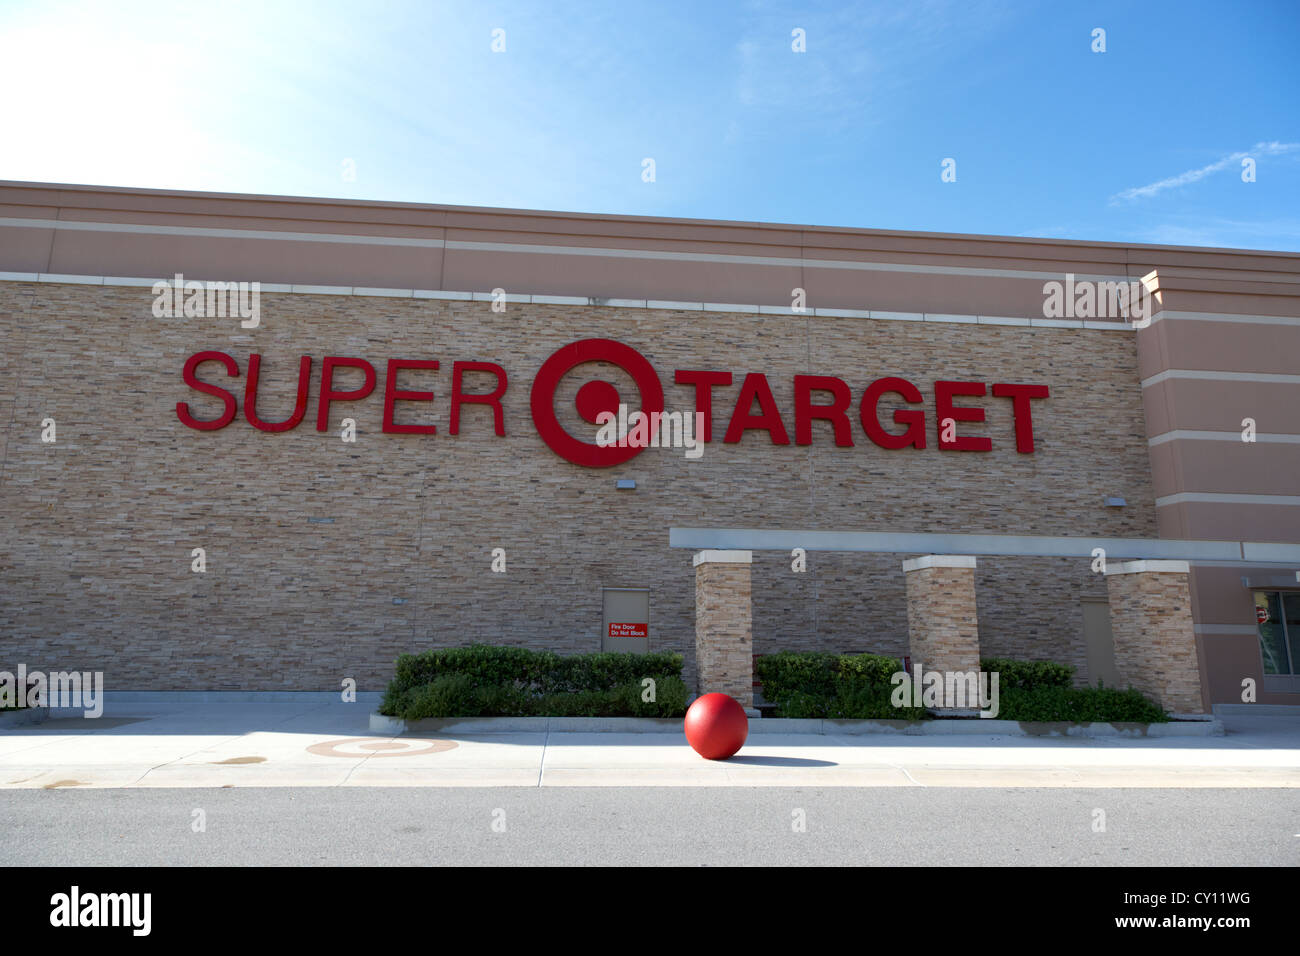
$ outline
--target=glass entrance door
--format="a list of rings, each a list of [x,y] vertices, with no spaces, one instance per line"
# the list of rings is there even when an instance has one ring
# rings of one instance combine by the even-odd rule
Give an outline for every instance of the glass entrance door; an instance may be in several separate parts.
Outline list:
[[[1257,624],[1264,675],[1300,675],[1300,591],[1254,591],[1254,598]]]

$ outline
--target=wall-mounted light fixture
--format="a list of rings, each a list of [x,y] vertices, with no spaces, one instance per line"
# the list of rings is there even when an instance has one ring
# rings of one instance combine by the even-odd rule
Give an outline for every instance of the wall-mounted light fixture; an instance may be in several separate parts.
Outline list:
[[[635,490],[636,486],[635,480],[629,479],[618,479],[616,482],[616,489],[621,490]]]
[[[1105,498],[1105,506],[1108,507],[1120,508],[1125,507],[1127,503],[1125,498],[1117,496],[1109,496]]]

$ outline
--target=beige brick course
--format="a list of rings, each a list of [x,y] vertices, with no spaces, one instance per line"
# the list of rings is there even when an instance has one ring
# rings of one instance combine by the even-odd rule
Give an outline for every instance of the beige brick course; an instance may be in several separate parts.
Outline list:
[[[1170,712],[1188,714],[1205,712],[1201,683],[1187,573],[1150,571],[1107,575],[1116,667],[1121,680],[1146,694]]]
[[[697,692],[701,694],[716,692],[729,694],[748,710],[753,707],[752,631],[751,620],[751,580],[749,563],[719,563],[705,562],[696,566],[695,661],[698,674]]]
[[[907,613],[910,637],[910,654],[913,667],[920,664],[924,670],[948,672],[979,672],[980,646],[976,607],[975,568],[953,567],[928,567],[905,571],[907,587]]]

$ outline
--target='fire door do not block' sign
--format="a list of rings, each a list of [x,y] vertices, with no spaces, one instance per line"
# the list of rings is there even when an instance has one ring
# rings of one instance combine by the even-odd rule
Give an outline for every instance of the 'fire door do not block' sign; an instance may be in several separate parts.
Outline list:
[[[621,623],[611,622],[608,626],[608,636],[612,638],[648,638],[648,623]]]

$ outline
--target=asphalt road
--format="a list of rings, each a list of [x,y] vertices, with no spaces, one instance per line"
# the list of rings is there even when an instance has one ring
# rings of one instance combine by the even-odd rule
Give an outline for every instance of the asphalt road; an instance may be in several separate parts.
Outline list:
[[[657,865],[1206,865],[1300,865],[1300,793],[1293,789],[653,788],[279,788],[0,790],[0,823],[7,865]]]

